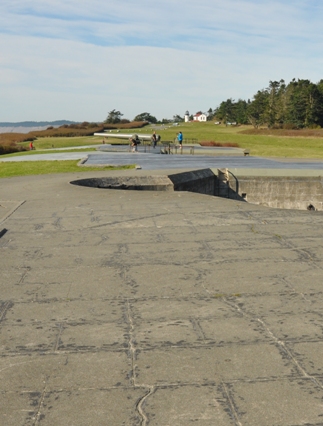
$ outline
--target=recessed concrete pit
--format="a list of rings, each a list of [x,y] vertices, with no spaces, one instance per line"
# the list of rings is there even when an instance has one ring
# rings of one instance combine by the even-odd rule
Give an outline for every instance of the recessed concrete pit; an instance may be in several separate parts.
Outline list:
[[[238,178],[228,171],[224,174],[224,169],[218,169],[216,175],[211,168],[173,174],[156,176],[123,176],[79,179],[70,183],[75,185],[106,189],[162,191],[186,191],[233,199],[274,208],[305,210],[312,211],[323,211],[323,182],[321,177],[312,178],[292,177],[269,177],[257,176],[249,177],[242,176]]]
[[[162,191],[173,190],[173,185],[167,176],[142,176],[138,177],[132,176],[134,177],[112,177],[90,178],[76,180],[69,183],[76,185],[96,188],[107,189],[137,190]]]

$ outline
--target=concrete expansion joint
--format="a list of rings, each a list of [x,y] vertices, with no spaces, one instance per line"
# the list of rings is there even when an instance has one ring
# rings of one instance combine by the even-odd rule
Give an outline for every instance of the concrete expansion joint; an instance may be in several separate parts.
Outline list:
[[[298,370],[305,378],[310,379],[313,383],[323,389],[323,385],[314,377],[308,374],[305,370],[299,363],[288,348],[286,346],[285,342],[277,338],[260,318],[257,318],[257,320],[265,329],[269,335],[275,342],[275,343],[279,345],[289,358],[294,364]]]
[[[47,385],[49,378],[48,376],[46,379],[46,380],[39,403],[37,411],[34,417],[33,416],[34,423],[33,421],[33,426],[37,426],[38,425],[40,420],[41,420],[41,412],[44,402],[45,396],[47,392]]]
[[[146,401],[155,391],[155,390],[154,386],[151,386],[143,385],[141,386],[135,386],[138,387],[144,387],[149,389],[145,395],[139,400],[136,407],[139,414],[141,418],[141,424],[142,426],[146,426],[148,421],[148,418],[145,413],[143,409],[143,406]]]
[[[225,300],[227,304],[231,306],[237,308],[235,309],[244,316],[246,316],[253,320],[258,322],[263,328],[275,344],[281,348],[286,355],[293,363],[297,369],[302,375],[304,378],[309,379],[316,385],[322,389],[323,389],[323,385],[313,376],[307,373],[305,369],[301,366],[297,360],[293,355],[286,345],[285,342],[278,338],[269,328],[261,318],[255,317],[251,314],[250,314],[243,310],[238,306],[234,303],[231,303],[227,300]]]
[[[1,218],[0,219],[0,224],[1,224],[7,220],[14,212],[26,202],[26,200],[22,200],[24,201],[17,201],[17,204]],[[1,205],[1,207],[5,208],[5,206]]]
[[[58,333],[54,346],[53,351],[56,352],[57,352],[60,344],[61,338],[62,333],[64,329],[65,328],[63,323],[60,323],[57,325],[59,329]]]
[[[24,270],[24,271],[19,281],[19,284],[22,284],[24,281],[27,275],[31,269],[32,268],[28,266],[23,268]]]
[[[140,384],[136,383],[136,366],[135,362],[136,356],[136,350],[133,339],[134,325],[131,313],[131,308],[129,300],[127,302],[127,314],[129,325],[129,340],[128,344],[131,360],[131,381],[134,388],[140,388],[140,389],[144,388],[148,390],[142,398],[140,398],[136,406],[136,408],[141,418],[141,426],[147,426],[148,418],[143,410],[143,406],[148,397],[153,394],[155,390],[154,386],[144,384]]]
[[[229,404],[230,409],[232,416],[234,419],[236,426],[242,426],[242,424],[239,420],[238,414],[233,400],[231,397],[227,387],[223,380],[222,381],[221,383],[225,393],[226,398]]]
[[[127,302],[127,315],[129,326],[129,340],[128,344],[129,352],[131,360],[131,376],[130,380],[133,386],[136,387],[136,373],[135,371],[136,367],[135,363],[136,355],[136,349],[133,340],[134,325],[131,313],[131,308],[129,300]]]
[[[13,306],[14,305],[13,302],[9,301],[6,302],[1,305],[3,306],[0,306],[0,322],[5,318],[7,311],[11,309]]]
[[[193,328],[203,341],[204,344],[207,344],[206,339],[206,337],[203,331],[197,318],[189,318],[190,323],[192,324]]]

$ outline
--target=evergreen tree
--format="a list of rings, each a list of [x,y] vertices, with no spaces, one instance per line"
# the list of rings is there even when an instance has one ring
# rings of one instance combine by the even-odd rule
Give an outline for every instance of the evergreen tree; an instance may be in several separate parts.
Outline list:
[[[221,102],[220,106],[217,108],[216,112],[216,116],[218,120],[222,121],[226,124],[228,123],[235,122],[236,120],[235,106],[234,102],[231,98],[226,101]]]
[[[258,91],[254,96],[252,102],[248,105],[247,112],[248,118],[250,123],[256,128],[257,128],[261,125],[266,123],[266,112],[268,108],[269,100],[269,96],[268,91],[264,90]]]
[[[150,113],[146,112],[142,112],[144,113],[139,114],[135,117],[133,121],[145,121],[156,124],[157,122],[157,118],[153,116]]]
[[[114,108],[113,110],[109,112],[106,121],[105,119],[105,123],[114,124],[119,123],[123,115],[120,111],[116,111]]]

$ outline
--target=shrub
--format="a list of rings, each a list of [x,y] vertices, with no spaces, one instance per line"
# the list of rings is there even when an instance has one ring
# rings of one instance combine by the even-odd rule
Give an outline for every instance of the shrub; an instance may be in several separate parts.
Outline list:
[[[202,141],[198,143],[202,146],[217,147],[238,147],[240,146],[236,143],[226,142],[206,141]]]
[[[18,133],[0,133],[0,144],[2,143],[9,144],[12,142],[17,143],[21,142],[32,141],[36,139],[34,136],[29,133],[28,134]]]
[[[15,142],[0,142],[0,155],[8,154],[28,150],[25,147],[17,145],[17,143]]]
[[[280,128],[280,129],[289,130],[297,130],[298,128],[295,124],[291,123],[284,123]]]

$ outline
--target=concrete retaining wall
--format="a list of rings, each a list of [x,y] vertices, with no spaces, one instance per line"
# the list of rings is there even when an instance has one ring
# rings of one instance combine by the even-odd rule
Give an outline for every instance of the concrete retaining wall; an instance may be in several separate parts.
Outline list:
[[[244,200],[250,203],[262,205],[274,208],[307,210],[312,206],[317,210],[323,210],[323,181],[321,177],[239,177],[238,179],[230,175],[229,183],[226,186],[226,191],[224,191],[223,184],[221,189],[222,193],[221,196],[225,196],[232,199]]]
[[[308,209],[323,210],[323,179],[319,177],[284,177],[242,176],[238,178],[231,174],[223,173],[219,170],[218,176],[210,169],[203,169],[194,171],[179,173],[166,176],[109,177],[81,179],[71,182],[72,184],[97,188],[164,191],[187,191],[233,199],[275,208],[304,210]]]
[[[210,195],[215,195],[215,179],[216,177],[211,169],[203,169],[194,171],[179,173],[168,176],[174,186],[174,191],[187,191],[200,193]]]

